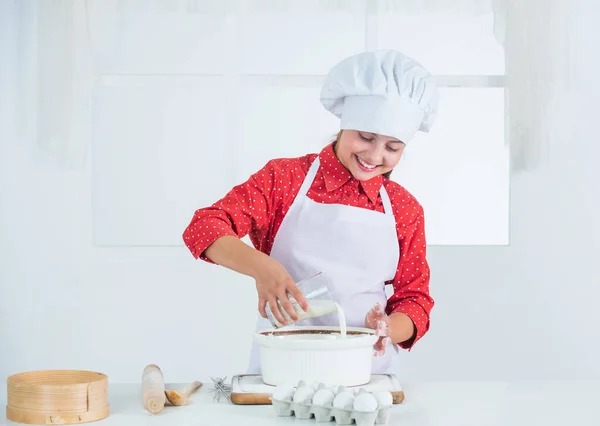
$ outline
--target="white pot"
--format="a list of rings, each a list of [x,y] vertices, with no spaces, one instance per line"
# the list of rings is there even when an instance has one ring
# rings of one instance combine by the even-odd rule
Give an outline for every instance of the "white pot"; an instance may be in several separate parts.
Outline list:
[[[378,339],[373,329],[348,326],[346,338],[340,337],[339,327],[321,326],[298,326],[293,328],[264,330],[254,334],[254,340],[260,347],[262,378],[265,384],[276,386],[283,383],[296,383],[301,380],[307,383],[322,383],[333,386],[353,386],[364,385],[370,381],[372,372],[373,346]]]

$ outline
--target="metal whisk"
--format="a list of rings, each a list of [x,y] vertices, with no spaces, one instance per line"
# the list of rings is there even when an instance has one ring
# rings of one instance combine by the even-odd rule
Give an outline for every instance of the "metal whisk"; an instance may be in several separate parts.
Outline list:
[[[214,393],[213,402],[220,402],[220,398],[223,396],[231,403],[230,394],[233,387],[224,383],[227,377],[223,378],[216,378],[210,377],[214,384],[214,388],[209,391]]]

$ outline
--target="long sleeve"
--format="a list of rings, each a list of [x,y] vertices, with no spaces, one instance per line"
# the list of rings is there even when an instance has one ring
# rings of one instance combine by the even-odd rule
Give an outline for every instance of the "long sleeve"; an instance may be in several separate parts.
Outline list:
[[[241,238],[249,235],[256,241],[268,226],[275,207],[272,203],[276,202],[271,196],[276,179],[273,161],[270,161],[260,170],[254,174],[245,182],[232,188],[224,197],[210,206],[196,210],[191,221],[184,231],[183,236],[184,242],[194,257],[213,263],[203,253],[217,238],[227,235],[231,235]]]
[[[389,298],[386,311],[389,315],[395,312],[401,312],[409,316],[415,325],[416,335],[410,340],[399,345],[403,348],[410,350],[418,340],[420,340],[429,329],[431,311],[434,305],[434,301],[429,293],[430,268],[426,259],[426,247],[424,213],[421,206],[415,203],[415,214],[413,219],[403,227],[403,235],[400,241],[400,258],[397,272],[393,282],[394,294]]]

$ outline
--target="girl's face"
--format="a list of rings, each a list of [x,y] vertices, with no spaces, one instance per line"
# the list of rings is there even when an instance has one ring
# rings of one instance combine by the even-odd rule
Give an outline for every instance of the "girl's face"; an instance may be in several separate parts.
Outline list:
[[[405,145],[404,143],[394,138],[372,133],[352,130],[343,130],[335,147],[336,155],[340,161],[357,180],[365,181],[371,179],[376,176],[384,174],[392,170],[398,163],[402,155]]]

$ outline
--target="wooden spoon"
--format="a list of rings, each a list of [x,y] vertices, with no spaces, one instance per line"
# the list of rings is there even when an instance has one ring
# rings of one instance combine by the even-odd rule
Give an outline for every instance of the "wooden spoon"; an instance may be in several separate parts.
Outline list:
[[[198,381],[194,381],[194,382],[188,385],[180,391],[173,390],[169,389],[165,390],[165,394],[167,399],[172,405],[176,406],[180,406],[186,404],[189,400],[190,395],[197,389],[202,386],[202,383]]]

